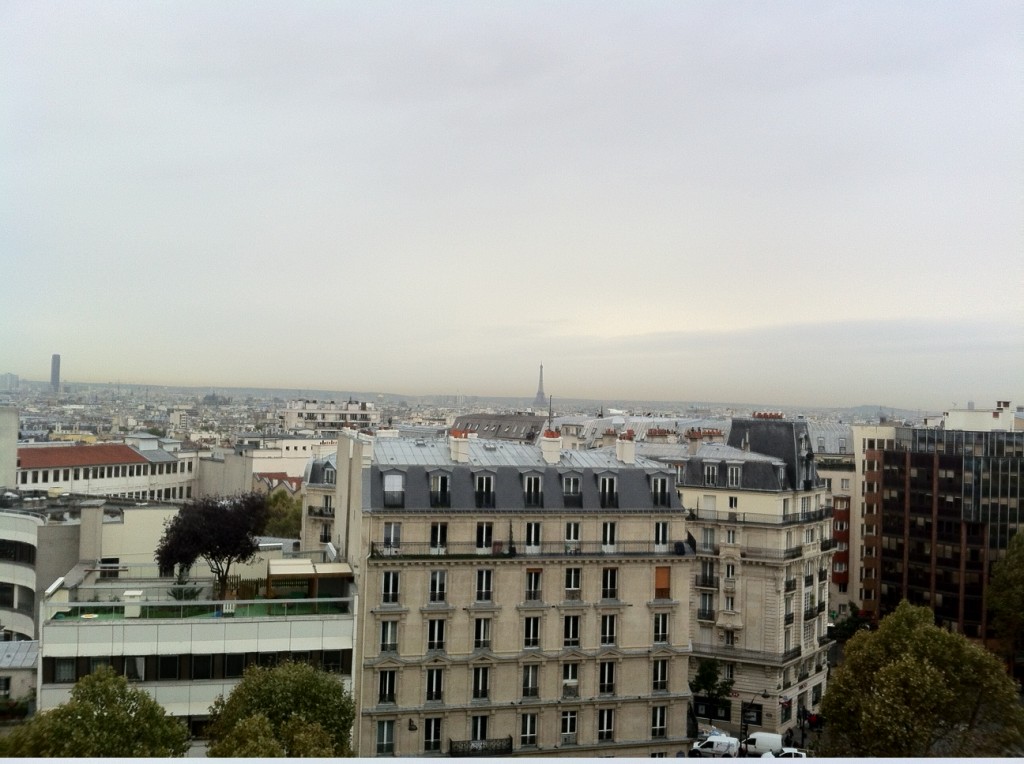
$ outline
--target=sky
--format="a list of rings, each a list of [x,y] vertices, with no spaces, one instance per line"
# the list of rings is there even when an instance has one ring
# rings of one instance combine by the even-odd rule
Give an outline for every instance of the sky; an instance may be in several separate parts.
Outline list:
[[[1019,2],[454,2],[66,2],[0,1],[0,371],[47,380],[51,353],[60,353],[66,381],[534,397],[541,362],[548,394],[570,398],[771,402],[823,406],[874,404],[930,409],[1024,397],[1024,5]]]

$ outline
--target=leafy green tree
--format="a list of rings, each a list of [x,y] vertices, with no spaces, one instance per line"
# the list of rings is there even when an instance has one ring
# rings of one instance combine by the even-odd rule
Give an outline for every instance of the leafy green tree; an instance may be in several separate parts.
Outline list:
[[[219,697],[212,707],[207,733],[211,742],[207,755],[217,757],[277,756],[300,757],[350,756],[350,732],[355,715],[354,703],[338,677],[305,664],[288,662],[273,668],[254,666],[247,669],[242,680],[226,699]]]
[[[720,677],[720,662],[714,659],[700,659],[698,662],[696,675],[690,682],[691,690],[695,696],[701,696],[710,701],[708,719],[712,718],[710,706],[718,705],[722,700],[731,693],[734,680]]]
[[[868,627],[870,623],[870,619],[864,616],[854,603],[850,603],[849,611],[849,615],[845,618],[837,622],[832,630],[831,636],[838,641],[844,642],[853,636],[855,633]]]
[[[182,722],[166,714],[163,708],[145,691],[131,686],[123,676],[119,676],[109,667],[105,667],[81,679],[72,690],[70,700],[57,708],[37,715],[0,740],[0,757],[181,757],[187,753],[189,745],[188,731]]]
[[[1011,666],[1015,664],[1017,655],[1024,649],[1024,533],[1018,531],[1010,541],[1007,550],[1006,556],[994,565],[988,591],[988,603],[993,615],[993,626],[1003,645]]]
[[[285,490],[279,490],[270,494],[268,501],[268,518],[264,534],[280,538],[299,538],[301,532],[302,512],[302,498],[290,496]]]
[[[208,497],[187,501],[177,513],[165,523],[164,533],[156,549],[155,558],[162,570],[172,570],[177,566],[180,580],[181,571],[187,571],[200,557],[206,562],[217,579],[220,598],[226,597],[231,566],[236,563],[245,563],[252,559],[259,550],[257,535],[263,532],[267,521],[268,509],[266,497],[258,493],[247,493],[227,498]]]
[[[1018,688],[995,656],[958,634],[936,627],[932,611],[926,607],[915,607],[904,601],[892,614],[882,620],[876,632],[858,632],[847,643],[843,662],[831,675],[821,709],[829,724],[817,752],[824,756],[865,757],[918,757],[1005,756],[1024,741],[1024,710],[1019,703]]]

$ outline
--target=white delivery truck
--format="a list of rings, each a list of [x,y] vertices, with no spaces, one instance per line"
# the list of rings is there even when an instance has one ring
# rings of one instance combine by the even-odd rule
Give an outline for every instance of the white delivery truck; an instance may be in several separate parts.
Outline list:
[[[689,757],[738,757],[740,747],[738,738],[722,735],[710,735],[705,739],[694,743],[689,753]]]

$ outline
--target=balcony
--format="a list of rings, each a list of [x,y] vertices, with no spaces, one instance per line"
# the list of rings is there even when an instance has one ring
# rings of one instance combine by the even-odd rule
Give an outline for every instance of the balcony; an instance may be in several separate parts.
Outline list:
[[[334,518],[334,512],[333,508],[327,507],[316,507],[310,506],[308,509],[308,514],[310,517],[329,518]]]
[[[397,642],[382,642],[380,645],[380,652],[397,652],[398,648]]]
[[[785,549],[753,547],[744,546],[740,548],[740,554],[742,558],[762,559],[773,561],[783,561],[787,560],[798,559],[803,556],[803,547],[793,547]]]
[[[431,491],[429,496],[430,506],[437,508],[446,508],[451,506],[451,498],[450,491]]]
[[[512,736],[503,738],[479,740],[449,740],[449,748],[448,755],[452,757],[487,757],[512,754],[513,750]]]
[[[426,702],[443,702],[443,691],[432,691],[428,690],[426,694]]]
[[[602,600],[614,600],[618,599],[618,591],[617,587],[611,587],[607,588],[602,588]]]
[[[563,493],[563,503],[566,508],[581,508],[583,505],[582,493]]]
[[[814,585],[814,576],[815,575],[811,574],[804,577],[804,586],[807,587]]]
[[[785,580],[785,592],[795,592],[797,587],[797,579],[793,578]]]
[[[695,586],[699,588],[712,588],[717,589],[719,585],[719,576],[698,574],[695,577]]]
[[[564,601],[570,601],[577,602],[582,600],[581,589],[566,589],[564,595]]]
[[[435,651],[445,651],[445,640],[428,640],[428,650]],[[397,650],[397,645],[391,649],[393,650]]]
[[[522,698],[535,698],[539,696],[539,688],[535,686],[527,686],[522,688]]]
[[[523,496],[524,506],[534,508],[541,508],[544,506],[543,501],[543,494],[534,492],[524,492]]]
[[[803,619],[806,621],[813,620],[817,616],[818,612],[817,607],[811,607],[804,610]]]
[[[383,491],[383,502],[385,507],[396,508],[400,508],[404,507],[404,490],[402,491]]]
[[[495,504],[495,495],[493,491],[476,491],[474,494],[476,508],[494,508]]]
[[[600,507],[605,508],[618,508],[619,505],[617,492],[604,492],[599,495],[599,499]]]
[[[655,589],[654,596],[656,600],[671,600],[671,589],[668,587],[660,587]]]
[[[529,602],[537,602],[542,601],[541,590],[537,589],[527,589],[525,593],[525,600]]]
[[[451,559],[467,559],[480,556],[503,558],[517,556],[527,550],[530,557],[559,558],[581,556],[595,557],[606,556],[626,557],[685,556],[690,553],[690,548],[683,542],[673,542],[668,545],[651,541],[619,541],[613,546],[602,545],[599,541],[568,541],[546,542],[525,547],[496,540],[489,546],[477,547],[475,542],[452,542],[442,546],[432,545],[428,542],[411,542],[403,540],[401,546],[388,545],[382,542],[371,542],[370,558],[397,557],[409,559],[425,559],[431,557],[445,557]],[[718,554],[717,545],[713,552],[707,550],[704,554]]]
[[[570,745],[573,746],[577,745],[577,733],[573,732],[568,733],[561,733],[561,745],[564,746]]]
[[[700,556],[714,555],[717,556],[720,551],[720,545],[714,544],[698,543],[696,550],[696,554]]]
[[[716,611],[713,609],[697,609],[697,619],[704,621],[714,621],[716,616]]]
[[[837,540],[833,538],[821,539],[821,551],[828,551],[836,548],[837,544]]]
[[[819,646],[825,646],[830,644],[834,641],[827,636],[820,636],[817,641]]]
[[[823,601],[818,603],[817,608],[817,613],[820,614],[824,612],[825,612],[826,607],[826,603]]]
[[[562,689],[562,699],[574,699],[579,697],[579,689],[578,684],[563,684]]]
[[[828,579],[828,569],[821,569],[818,573],[818,582],[826,582]]]
[[[474,639],[474,649],[491,649],[491,641],[489,638],[481,639]]]
[[[720,660],[727,659],[731,661],[748,662],[758,665],[778,665],[787,663],[801,656],[801,647],[793,648],[782,653],[750,650],[722,644],[718,642],[708,643],[693,642],[693,655],[700,657],[710,657]]]
[[[599,686],[599,694],[607,696],[615,694],[615,683],[601,683]]]
[[[784,621],[785,625],[790,625],[794,623],[795,618],[795,614],[791,612],[785,614]]]
[[[820,521],[832,517],[835,509],[830,505],[826,505],[817,510],[806,512],[790,513],[785,515],[777,514],[764,514],[730,511],[722,511],[698,508],[690,511],[697,516],[690,519],[695,519],[699,521],[724,522],[735,522],[762,525],[787,526]]]

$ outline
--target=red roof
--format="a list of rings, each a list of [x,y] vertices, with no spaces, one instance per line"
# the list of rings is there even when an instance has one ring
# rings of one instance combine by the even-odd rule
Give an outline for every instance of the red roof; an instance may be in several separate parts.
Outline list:
[[[102,445],[67,446],[57,447],[30,447],[18,449],[19,469],[44,469],[70,467],[99,466],[121,464],[143,464],[148,462],[137,450],[123,444],[106,444]]]

